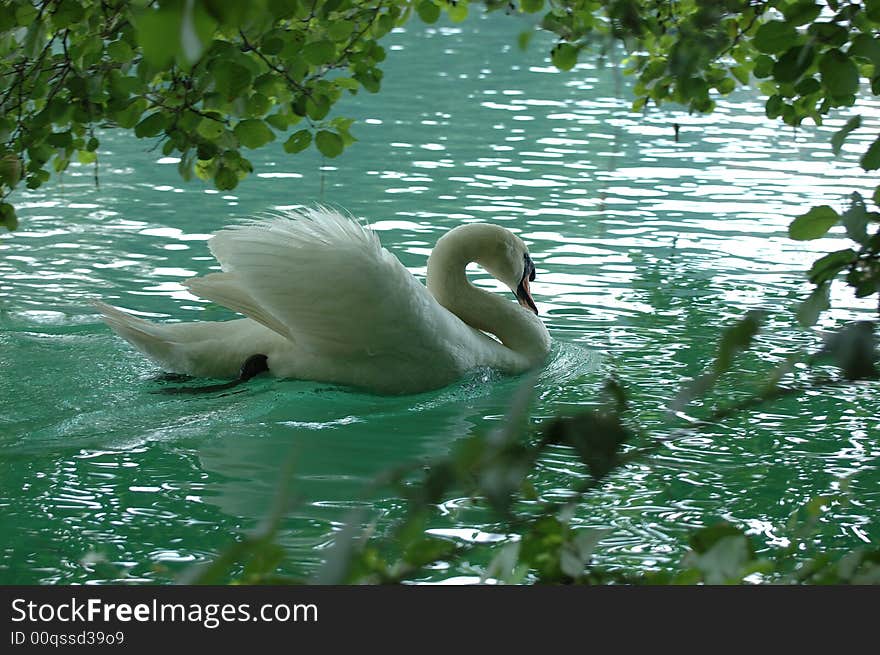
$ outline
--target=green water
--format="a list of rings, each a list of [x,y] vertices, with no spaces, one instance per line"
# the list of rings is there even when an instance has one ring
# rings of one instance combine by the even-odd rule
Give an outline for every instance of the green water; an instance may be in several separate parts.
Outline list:
[[[514,46],[520,24],[498,15],[456,27],[413,26],[389,36],[384,90],[347,98],[338,111],[357,118],[358,144],[336,161],[323,162],[313,153],[287,158],[278,146],[252,154],[256,173],[231,194],[180,181],[175,165],[148,142],[117,134],[103,134],[99,189],[91,168],[74,168],[44,189],[16,196],[23,227],[1,241],[0,269],[0,583],[167,582],[191,563],[208,559],[267,514],[285,461],[293,461],[295,503],[283,523],[284,572],[303,575],[313,570],[352,508],[363,507],[380,532],[402,513],[402,501],[387,494],[364,499],[360,492],[375,474],[396,463],[443,454],[459,437],[497,422],[518,382],[481,370],[451,388],[417,396],[382,398],[303,381],[256,380],[242,393],[226,396],[158,396],[157,368],[109,332],[88,304],[95,297],[160,320],[219,320],[232,314],[190,296],[179,282],[215,266],[204,243],[210,233],[243,216],[318,201],[340,205],[373,224],[386,246],[420,277],[435,239],[464,220],[490,220],[507,225],[527,241],[539,271],[532,290],[556,345],[536,387],[535,421],[592,401],[607,374],[615,371],[632,390],[639,420],[657,434],[680,423],[664,410],[681,380],[698,374],[711,357],[719,328],[757,307],[769,310],[768,331],[737,369],[752,380],[797,349],[818,346],[818,333],[797,328],[790,307],[809,290],[802,273],[818,252],[840,248],[838,236],[805,245],[786,239],[787,223],[811,203],[839,204],[853,188],[870,195],[874,182],[860,173],[857,153],[867,145],[854,134],[841,159],[832,158],[827,139],[844,118],[795,132],[763,119],[760,103],[746,91],[723,102],[711,117],[655,112],[643,117],[628,113],[627,82],[611,68],[585,64],[563,75],[541,60],[541,42],[524,54]],[[818,534],[821,549],[841,551],[880,540],[879,405],[876,384],[794,397],[669,444],[655,459],[620,471],[581,508],[574,522],[613,530],[600,546],[597,560],[612,566],[663,568],[681,557],[688,531],[721,516],[747,527],[766,548],[785,543],[787,515],[814,495],[837,492],[846,479],[851,501],[824,514]],[[451,498],[431,527],[436,534],[467,541],[499,539],[490,514]],[[542,466],[534,484],[543,499],[557,499],[584,473],[570,453],[559,448]],[[872,307],[839,286],[821,328],[872,315]],[[479,574],[479,561],[431,570],[432,581],[469,581]],[[860,108],[872,130],[877,131],[880,113],[876,105]],[[672,139],[675,121],[682,125],[680,143]]]

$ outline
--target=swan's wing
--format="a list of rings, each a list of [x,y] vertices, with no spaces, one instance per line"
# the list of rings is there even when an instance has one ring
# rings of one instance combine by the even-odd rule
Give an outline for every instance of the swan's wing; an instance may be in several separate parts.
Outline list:
[[[262,307],[255,300],[243,287],[236,273],[221,272],[186,280],[183,284],[197,296],[210,300],[239,313],[246,315],[288,339],[292,337],[287,327],[278,320],[273,314]]]
[[[396,357],[419,356],[437,341],[435,314],[441,310],[427,291],[391,253],[382,248],[376,235],[352,219],[332,210],[319,208],[232,227],[218,232],[208,243],[224,272],[188,281],[188,286],[197,294],[239,311],[314,352],[337,357],[381,356],[386,351]]]

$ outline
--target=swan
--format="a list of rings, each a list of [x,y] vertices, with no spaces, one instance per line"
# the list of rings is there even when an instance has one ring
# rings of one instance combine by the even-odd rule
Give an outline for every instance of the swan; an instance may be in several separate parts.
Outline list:
[[[535,279],[535,268],[524,241],[507,229],[488,223],[467,223],[451,229],[438,240],[427,262],[427,287],[414,277],[393,254],[381,246],[377,234],[351,217],[322,206],[249,221],[220,230],[207,243],[222,270],[182,282],[194,294],[242,314],[247,318],[217,322],[159,323],[149,322],[100,301],[95,304],[109,328],[169,371],[199,377],[222,378],[268,370],[273,376],[348,385],[379,394],[415,393],[447,386],[475,367],[488,366],[508,374],[518,374],[540,365],[548,356],[551,341],[531,294],[529,283]],[[512,290],[519,304],[471,285],[464,268],[474,261]]]

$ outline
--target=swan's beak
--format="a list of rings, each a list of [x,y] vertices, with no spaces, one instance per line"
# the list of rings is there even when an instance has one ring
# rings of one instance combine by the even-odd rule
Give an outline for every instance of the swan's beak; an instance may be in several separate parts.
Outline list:
[[[535,267],[528,255],[526,253],[525,258],[525,264],[523,276],[518,286],[515,294],[519,303],[525,308],[532,311],[538,316],[538,310],[530,292],[529,282],[535,280]]]

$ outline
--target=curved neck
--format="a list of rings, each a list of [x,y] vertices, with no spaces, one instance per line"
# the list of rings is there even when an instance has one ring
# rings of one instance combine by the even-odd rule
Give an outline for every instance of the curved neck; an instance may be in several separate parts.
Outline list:
[[[515,302],[504,299],[498,295],[478,288],[470,283],[466,275],[466,266],[473,261],[488,269],[482,260],[486,252],[490,252],[497,235],[497,227],[484,224],[468,224],[454,229],[442,237],[437,243],[428,260],[427,269],[427,288],[439,303],[471,327],[495,335],[505,347],[525,359],[523,368],[540,363],[549,352],[550,340],[546,327],[538,317]]]

